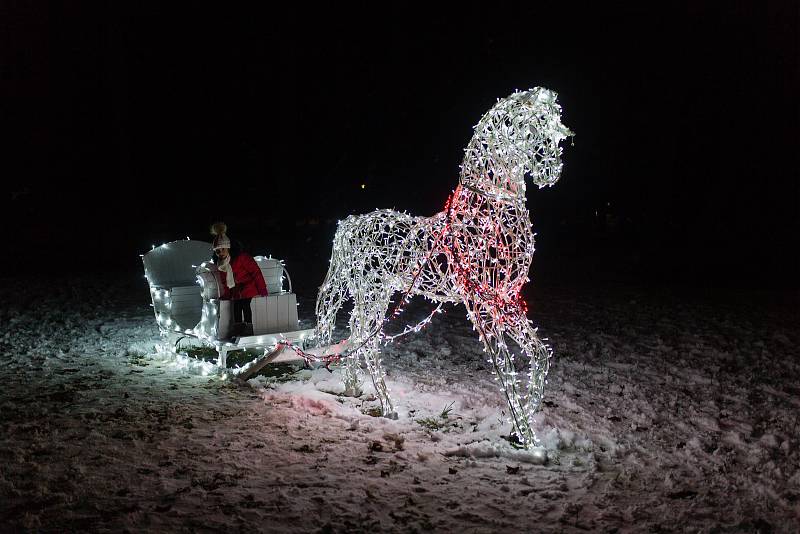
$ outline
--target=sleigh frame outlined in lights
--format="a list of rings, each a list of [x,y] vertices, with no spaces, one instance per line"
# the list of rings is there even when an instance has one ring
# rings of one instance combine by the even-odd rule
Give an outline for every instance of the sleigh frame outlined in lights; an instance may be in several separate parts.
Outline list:
[[[232,330],[232,301],[222,299],[217,267],[209,260],[212,248],[211,243],[188,239],[164,243],[141,256],[150,290],[152,305],[159,330],[169,349],[177,353],[177,347],[183,340],[192,340],[217,351],[216,365],[222,372],[244,379],[253,376],[267,364],[304,359],[295,352],[282,350],[288,346],[305,348],[315,329],[301,329],[299,325],[296,294],[292,291],[291,279],[282,261],[271,257],[255,256],[267,286],[268,296],[253,298],[250,305],[253,315],[253,335],[234,336]],[[262,353],[243,365],[227,369],[227,354],[232,351],[246,351],[250,349],[264,349]]]

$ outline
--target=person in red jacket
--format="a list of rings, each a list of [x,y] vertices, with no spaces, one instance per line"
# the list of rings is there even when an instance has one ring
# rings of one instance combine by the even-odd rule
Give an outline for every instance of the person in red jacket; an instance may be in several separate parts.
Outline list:
[[[233,335],[253,335],[251,302],[252,298],[269,295],[260,267],[252,257],[237,246],[232,246],[232,242],[226,234],[227,228],[226,223],[219,222],[211,226],[211,233],[215,236],[213,241],[214,263],[218,266],[220,277],[220,285],[223,289],[223,299],[233,299]]]

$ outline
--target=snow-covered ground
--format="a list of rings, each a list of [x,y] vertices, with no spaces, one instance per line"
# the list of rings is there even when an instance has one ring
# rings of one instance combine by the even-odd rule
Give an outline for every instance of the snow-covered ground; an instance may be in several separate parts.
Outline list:
[[[155,350],[159,341],[144,279],[58,280],[54,290],[33,281],[2,281],[0,403],[0,530],[126,531],[410,532],[432,530],[443,532],[797,532],[800,528],[800,369],[797,294],[647,290],[625,287],[532,289],[530,315],[556,351],[543,409],[536,425],[548,457],[516,450],[507,442],[503,400],[462,309],[451,307],[420,334],[404,338],[386,350],[385,362],[401,418],[395,421],[369,415],[376,403],[367,392],[361,399],[342,397],[338,371],[300,371],[292,377],[257,377],[244,386],[231,383]],[[397,326],[423,317],[432,309],[423,302],[410,306]],[[304,326],[313,324],[313,295],[305,295],[300,305]]]

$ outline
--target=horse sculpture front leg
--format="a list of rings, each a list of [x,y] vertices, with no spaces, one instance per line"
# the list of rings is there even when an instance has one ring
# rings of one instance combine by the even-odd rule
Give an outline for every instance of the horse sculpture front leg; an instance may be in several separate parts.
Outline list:
[[[549,362],[549,350],[539,340],[521,308],[515,305],[507,306],[511,309],[502,309],[492,302],[465,299],[469,317],[476,329],[489,357],[489,361],[504,393],[507,402],[514,433],[524,447],[539,444],[532,426],[532,417],[538,408],[543,392],[544,380]],[[507,344],[507,337],[517,342],[530,361],[530,371],[523,381],[518,370],[519,366],[514,353]]]
[[[546,378],[549,370],[552,353],[551,348],[541,341],[536,330],[523,312],[519,310],[518,312],[509,316],[507,322],[509,335],[526,355],[528,362],[528,375],[526,379],[527,385],[524,392],[525,397],[526,419],[530,422],[532,417],[539,409],[543,400]]]
[[[348,357],[348,367],[351,363],[350,358],[355,359],[356,366],[359,358],[363,357],[371,377],[376,394],[381,404],[382,416],[396,418],[396,413],[385,382],[385,372],[381,363],[380,352],[381,337],[385,314],[389,303],[389,296],[366,291],[357,293],[354,297],[354,307],[350,318],[351,341],[356,348]],[[346,375],[346,387],[350,377]]]

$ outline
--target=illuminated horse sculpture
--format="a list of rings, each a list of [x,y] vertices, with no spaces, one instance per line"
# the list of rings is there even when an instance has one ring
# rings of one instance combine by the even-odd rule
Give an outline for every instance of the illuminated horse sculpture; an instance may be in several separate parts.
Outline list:
[[[525,200],[527,174],[539,188],[555,184],[562,170],[560,142],[573,133],[561,123],[556,93],[543,88],[535,88],[501,99],[479,122],[466,149],[458,185],[443,211],[431,217],[415,217],[388,209],[341,220],[333,242],[331,265],[317,298],[317,340],[322,345],[330,343],[337,312],[346,299],[354,301],[349,323],[351,351],[345,365],[345,384],[348,394],[359,394],[361,381],[360,357],[365,361],[385,416],[396,416],[380,360],[380,345],[391,339],[383,330],[392,295],[402,292],[395,314],[410,295],[420,295],[439,303],[464,303],[507,399],[514,434],[525,447],[537,443],[530,419],[541,403],[551,351],[538,337],[526,315],[526,307],[520,296],[534,254],[534,236]],[[513,340],[525,355],[529,370],[518,373],[521,367],[506,340]],[[414,329],[431,320],[429,316]]]

